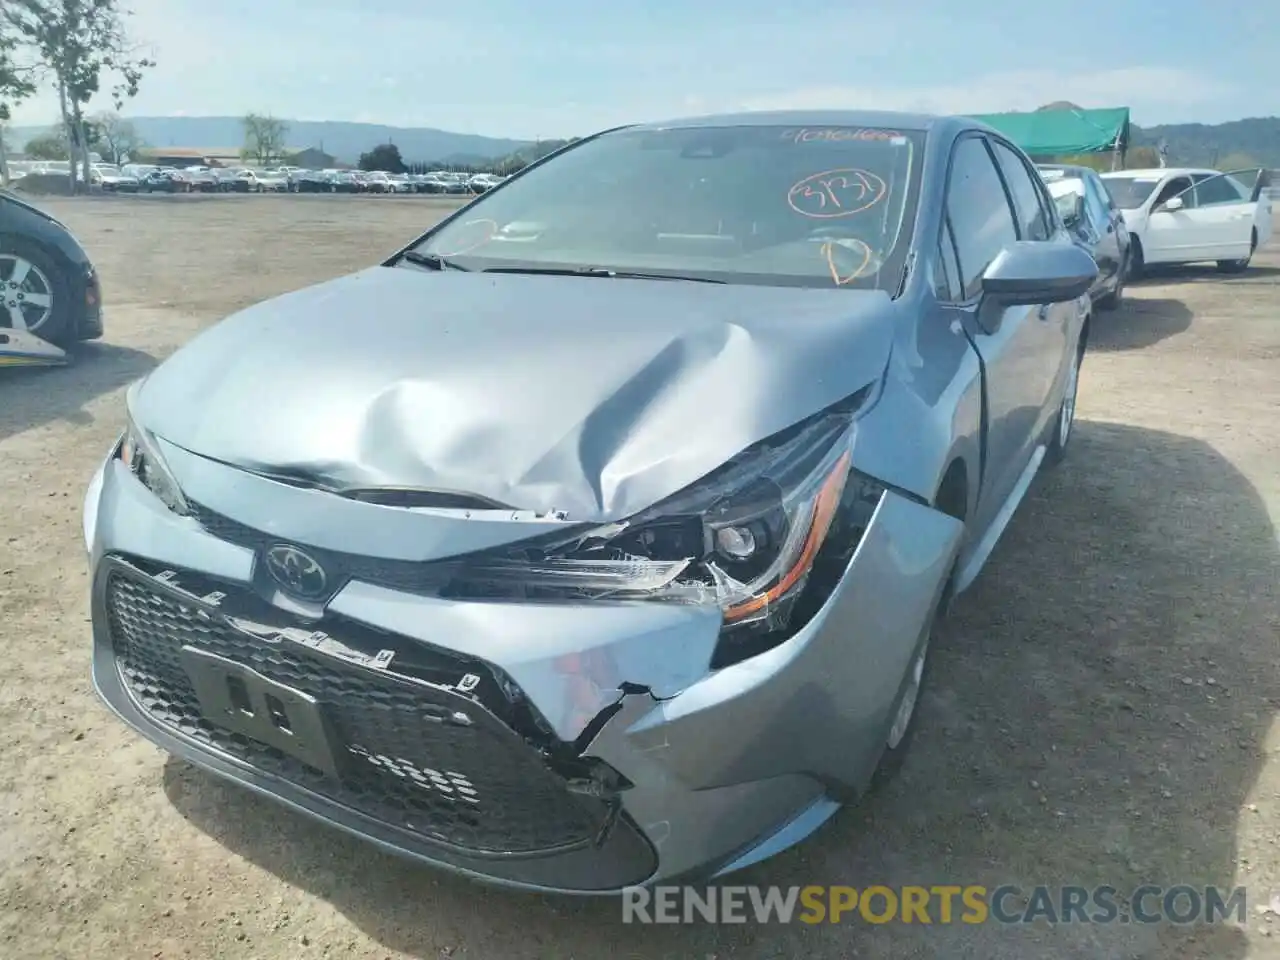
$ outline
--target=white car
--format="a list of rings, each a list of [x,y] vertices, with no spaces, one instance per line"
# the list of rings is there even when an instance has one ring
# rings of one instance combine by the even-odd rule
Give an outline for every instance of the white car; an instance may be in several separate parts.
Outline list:
[[[1101,178],[1121,211],[1134,243],[1130,271],[1136,275],[1144,264],[1174,264],[1213,260],[1223,272],[1240,272],[1247,268],[1254,252],[1270,240],[1272,232],[1272,206],[1261,170],[1222,173],[1211,169],[1165,168],[1104,173]],[[1253,186],[1247,186],[1240,177],[1253,176]]]
[[[106,192],[136,192],[139,187],[139,179],[114,165],[101,163],[91,166],[91,182],[101,187]]]
[[[282,192],[288,189],[288,176],[280,171],[267,169],[259,170],[251,170],[247,169],[241,171],[238,175],[240,179],[247,181],[249,192]]]
[[[473,192],[480,193],[488,191],[500,183],[505,179],[492,174],[481,173],[473,176],[467,181],[469,187]]]

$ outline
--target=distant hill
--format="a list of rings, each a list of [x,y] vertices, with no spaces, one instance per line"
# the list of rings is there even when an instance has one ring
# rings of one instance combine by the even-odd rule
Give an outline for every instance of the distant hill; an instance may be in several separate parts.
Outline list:
[[[1132,126],[1132,142],[1136,145],[1157,147],[1162,139],[1168,143],[1168,161],[1170,165],[1201,166],[1218,166],[1224,163],[1231,167],[1255,164],[1280,169],[1280,117],[1243,119],[1215,125],[1195,124],[1177,124],[1147,127]]]
[[[520,158],[527,161],[545,152],[545,144],[536,145],[529,141],[456,133],[430,128],[406,128],[336,121],[289,121],[288,145],[293,148],[319,147],[342,162],[355,163],[360,154],[381,143],[394,142],[407,162],[447,162],[459,164],[483,164],[499,158]],[[1131,128],[1134,146],[1157,146],[1162,138],[1169,143],[1169,164],[1214,165],[1230,160],[1233,165],[1258,164],[1280,169],[1280,117],[1242,119],[1217,125],[1183,124]],[[239,117],[139,117],[130,119],[149,145],[157,147],[236,147],[243,143],[243,129]],[[46,132],[48,127],[15,127],[8,130],[10,149],[20,149],[30,137]],[[1075,105],[1060,100],[1041,109],[1071,108]]]
[[[342,162],[355,163],[361,154],[382,143],[394,142],[407,162],[445,161],[459,163],[482,162],[509,155],[530,145],[529,141],[457,133],[429,128],[403,128],[371,124],[333,121],[290,121],[287,142],[291,148],[319,147]],[[131,121],[143,139],[153,147],[236,147],[244,142],[243,128],[240,117],[131,117]],[[8,131],[11,149],[20,150],[28,139],[47,132],[48,127],[14,127]]]

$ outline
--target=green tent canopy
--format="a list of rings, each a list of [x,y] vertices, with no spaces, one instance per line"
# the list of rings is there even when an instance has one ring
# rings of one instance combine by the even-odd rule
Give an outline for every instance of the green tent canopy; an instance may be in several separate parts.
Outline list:
[[[1049,109],[1026,113],[1014,112],[978,115],[974,118],[998,130],[1032,156],[1056,156],[1107,152],[1118,148],[1122,154],[1128,147],[1130,128],[1130,110],[1123,107],[1099,109]]]

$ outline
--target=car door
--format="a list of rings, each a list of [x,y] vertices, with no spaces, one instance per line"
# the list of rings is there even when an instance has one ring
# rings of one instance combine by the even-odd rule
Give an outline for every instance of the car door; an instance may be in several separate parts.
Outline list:
[[[1248,172],[1254,179],[1250,194],[1257,206],[1255,217],[1255,226],[1258,237],[1258,248],[1265,245],[1271,240],[1273,229],[1273,206],[1272,199],[1275,188],[1272,181],[1272,171],[1262,168]],[[1236,175],[1237,181],[1242,178]],[[1243,181],[1247,186],[1248,180]]]
[[[944,243],[951,245],[959,298],[950,306],[983,361],[988,420],[982,483],[973,530],[985,532],[1022,477],[1045,430],[1065,366],[1069,304],[1010,307],[985,328],[979,319],[983,274],[1002,249],[1020,239],[1046,240],[1058,227],[1047,198],[1027,164],[1009,146],[974,133],[960,138],[953,147],[945,204]],[[1001,174],[1001,159],[1010,173]]]
[[[1124,216],[1102,178],[1096,174],[1086,174],[1087,178],[1092,180],[1100,201],[1106,208],[1109,222],[1117,242],[1120,260],[1121,270],[1127,273],[1131,255],[1132,239]]]
[[[1177,212],[1195,229],[1199,238],[1199,251],[1205,259],[1226,260],[1246,257],[1250,251],[1258,203],[1237,180],[1226,174],[1201,173],[1191,175],[1195,185],[1193,202],[1184,201],[1183,210]]]
[[[1108,197],[1099,179],[1095,175],[1083,174],[1082,179],[1085,191],[1085,215],[1089,222],[1091,231],[1094,238],[1093,251],[1094,258],[1099,268],[1099,275],[1094,287],[1094,291],[1110,289],[1115,282],[1123,266],[1123,258],[1117,226],[1118,215],[1113,217]]]
[[[1165,182],[1146,203],[1147,214],[1143,240],[1144,259],[1148,263],[1174,263],[1211,258],[1207,252],[1211,246],[1198,224],[1188,216],[1195,205],[1195,186],[1189,175],[1177,175]],[[1180,201],[1170,210],[1167,203],[1176,198]]]
[[[1268,244],[1272,234],[1273,214],[1271,194],[1271,171],[1265,168],[1248,168],[1239,170],[1228,171],[1225,175],[1253,206],[1253,228],[1256,232],[1258,248]]]

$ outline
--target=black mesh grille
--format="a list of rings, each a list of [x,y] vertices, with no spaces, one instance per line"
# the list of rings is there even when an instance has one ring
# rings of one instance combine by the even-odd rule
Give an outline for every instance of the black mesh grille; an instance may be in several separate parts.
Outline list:
[[[114,652],[122,678],[137,703],[155,719],[193,739],[419,837],[469,852],[510,854],[548,852],[591,841],[606,816],[604,804],[567,791],[564,780],[546,766],[537,751],[482,707],[449,691],[356,666],[296,644],[263,641],[155,587],[145,579],[113,571],[106,586],[106,608]],[[184,645],[226,658],[316,699],[331,731],[341,770],[337,778],[315,770],[275,748],[213,725],[201,716],[195,689],[180,660]],[[462,704],[470,725],[460,726],[430,721]]]

